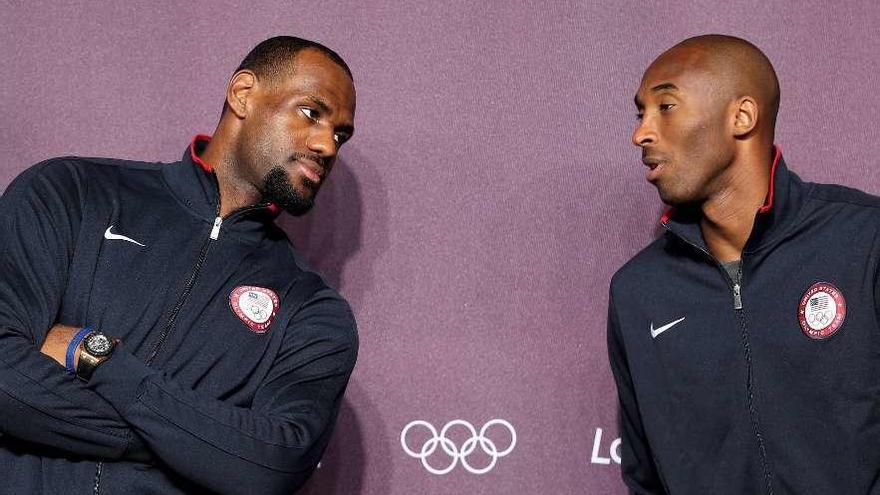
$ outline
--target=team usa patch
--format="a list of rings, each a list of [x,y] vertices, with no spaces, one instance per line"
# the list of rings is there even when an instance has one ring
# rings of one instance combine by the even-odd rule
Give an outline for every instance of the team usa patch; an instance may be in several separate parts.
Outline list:
[[[812,339],[825,339],[837,332],[844,322],[846,315],[846,304],[844,296],[838,288],[828,282],[818,282],[809,287],[800,300],[798,311],[798,318],[803,332]]]
[[[238,286],[231,292],[229,302],[234,313],[253,331],[260,334],[265,333],[274,320],[279,306],[279,299],[276,293],[270,289],[256,286]]]

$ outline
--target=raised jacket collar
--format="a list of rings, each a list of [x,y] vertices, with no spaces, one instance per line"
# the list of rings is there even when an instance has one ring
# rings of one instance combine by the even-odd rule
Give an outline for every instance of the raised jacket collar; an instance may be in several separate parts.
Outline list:
[[[220,196],[218,182],[212,166],[201,159],[200,155],[210,141],[210,135],[196,135],[186,150],[181,160],[164,166],[162,171],[165,181],[177,199],[195,216],[211,224],[219,214],[220,204]],[[222,224],[223,228],[252,239],[256,238],[261,239],[268,224],[272,223],[279,213],[278,208],[269,204],[259,204],[234,211],[225,217]]]
[[[801,179],[787,168],[779,146],[773,146],[773,159],[767,198],[764,205],[758,210],[751,233],[744,249],[744,254],[752,253],[771,243],[779,235],[795,220],[804,200],[804,184]],[[707,253],[709,252],[701,232],[700,225],[701,213],[698,208],[683,209],[671,209],[661,217],[661,224],[672,234],[701,249]]]

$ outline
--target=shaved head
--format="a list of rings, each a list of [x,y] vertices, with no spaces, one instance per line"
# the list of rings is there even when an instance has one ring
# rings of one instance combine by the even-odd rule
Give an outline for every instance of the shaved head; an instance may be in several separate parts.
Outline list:
[[[647,179],[657,187],[663,201],[671,205],[702,204],[713,198],[722,197],[745,175],[753,174],[751,163],[761,163],[760,174],[764,174],[769,167],[780,95],[776,74],[768,58],[753,44],[743,39],[724,35],[704,35],[686,39],[667,50],[654,60],[645,72],[635,97],[639,121],[633,135],[633,143],[641,148],[643,161],[649,168]]]
[[[652,65],[664,63],[671,57],[679,57],[685,53],[685,61],[681,69],[705,70],[712,75],[718,89],[718,97],[728,100],[734,100],[743,96],[750,96],[756,99],[760,110],[762,124],[758,130],[769,132],[772,140],[780,99],[780,89],[775,71],[768,57],[752,43],[743,39],[726,35],[710,34],[689,38],[677,44],[659,56]]]

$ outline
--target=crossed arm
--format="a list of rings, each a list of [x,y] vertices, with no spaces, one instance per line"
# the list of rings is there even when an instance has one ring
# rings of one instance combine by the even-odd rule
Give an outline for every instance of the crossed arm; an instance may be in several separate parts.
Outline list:
[[[245,485],[257,493],[288,493],[303,483],[317,463],[329,436],[358,350],[354,320],[346,303],[328,288],[315,291],[297,310],[270,372],[257,391],[250,408],[238,407],[201,395],[141,361],[122,346],[97,369],[87,385],[68,374],[62,366],[68,344],[77,328],[55,324],[64,292],[80,222],[83,187],[73,170],[57,162],[48,170],[44,165],[29,170],[13,183],[0,199],[0,432],[9,437],[56,449],[83,459],[145,461],[154,457],[184,477],[217,493],[234,493]],[[101,329],[112,336],[113,329]]]
[[[86,388],[80,380],[74,380],[54,362],[38,351],[59,313],[79,220],[82,214],[79,198],[85,187],[71,171],[60,165],[43,164],[28,170],[12,183],[0,199],[0,431],[6,436],[86,458],[148,460],[151,455],[139,438],[111,405]]]
[[[40,349],[41,353],[51,358],[62,366],[65,366],[66,352],[72,339],[78,331],[78,328],[60,324],[56,324],[50,328]],[[74,369],[75,369],[79,356],[77,352],[74,355]]]

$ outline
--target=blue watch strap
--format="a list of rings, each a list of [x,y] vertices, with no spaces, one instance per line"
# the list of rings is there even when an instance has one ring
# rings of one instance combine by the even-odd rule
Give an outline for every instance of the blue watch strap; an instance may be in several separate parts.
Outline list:
[[[92,327],[85,327],[80,329],[70,342],[66,352],[65,367],[70,374],[75,374],[76,371],[74,365],[75,360],[74,355],[77,348],[84,337],[92,331]]]

